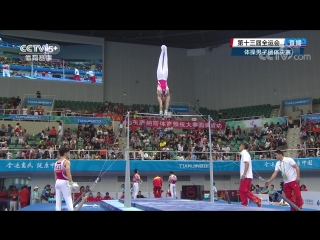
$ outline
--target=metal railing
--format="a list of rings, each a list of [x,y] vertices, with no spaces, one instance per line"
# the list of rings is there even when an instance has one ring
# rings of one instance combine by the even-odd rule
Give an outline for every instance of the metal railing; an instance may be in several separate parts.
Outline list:
[[[169,105],[169,109],[174,116],[175,114],[175,117],[176,119],[181,120],[181,119],[178,115],[180,114],[176,113]]]
[[[61,113],[61,116],[78,116],[91,117],[95,117],[96,113],[93,113],[87,114],[75,112],[72,114],[74,112],[59,111],[43,111],[42,114],[37,116],[47,116],[45,115],[54,116],[58,116],[57,113]],[[1,116],[7,115],[25,115],[22,109],[0,109],[0,118],[1,120]],[[27,116],[35,116],[37,115],[31,114],[26,114],[26,117]],[[16,114],[12,114],[13,110],[14,111],[18,112]],[[35,112],[39,112],[38,110],[34,109],[33,111]],[[25,119],[17,119],[19,120],[23,120]],[[118,115],[116,114],[115,114],[113,115]],[[112,115],[111,113],[110,116]],[[27,119],[26,120],[30,120],[28,119]],[[29,109],[28,111],[30,111]],[[3,118],[2,120],[4,120]]]
[[[199,117],[201,117],[203,120],[208,121],[207,116],[203,115],[198,109],[198,108],[192,105],[191,103],[187,102],[173,102],[172,105],[184,106],[188,106],[188,107],[193,109]]]
[[[208,116],[203,115],[199,110],[200,109],[196,107],[189,103],[189,108],[192,108],[195,112],[201,116],[203,120],[207,121],[210,120],[206,117]]]
[[[281,102],[278,112],[278,117],[281,117],[283,108],[283,104]]]
[[[257,116],[243,117],[235,118],[223,119],[219,119],[219,121],[225,121],[223,122],[234,121],[238,121],[247,120],[256,119],[265,118],[262,114],[261,116]]]
[[[190,160],[209,161],[210,152],[183,152],[168,150],[163,150],[159,151],[156,150],[152,151],[129,151],[129,160]],[[59,158],[58,149],[40,149],[36,147],[35,148],[29,147],[31,148],[2,148],[0,150],[7,154],[6,159],[54,159]],[[96,149],[98,150],[78,149],[70,149],[70,159],[79,160],[83,159],[90,160],[125,160],[125,154],[124,150]],[[283,152],[289,154],[289,157],[295,158],[316,157],[320,157],[320,148],[309,148],[307,149],[284,149]],[[240,152],[230,152],[215,150],[212,151],[213,161],[240,161]],[[266,150],[264,151],[249,151],[252,159],[256,161],[263,160],[269,160],[276,159],[274,156],[274,150]],[[262,155],[265,157],[260,157]]]
[[[52,99],[54,100],[56,95],[42,95],[41,93],[41,98],[38,99]],[[29,98],[37,98],[37,95],[35,94],[24,94],[24,99]]]

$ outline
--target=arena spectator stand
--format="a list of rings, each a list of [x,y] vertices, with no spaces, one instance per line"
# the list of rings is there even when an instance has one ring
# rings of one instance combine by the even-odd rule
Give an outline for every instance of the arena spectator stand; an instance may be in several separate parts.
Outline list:
[[[305,121],[301,120],[300,133],[300,142],[297,146],[297,151],[296,156],[297,158],[314,157],[320,157],[320,126],[319,128],[320,124],[319,122],[314,122],[308,119]]]
[[[55,111],[63,108],[67,108],[73,112],[77,112],[80,110],[84,113],[90,114],[107,111],[108,112],[118,114],[122,114],[128,111],[137,111],[143,113],[156,113],[160,110],[158,105],[143,104],[139,104],[125,105],[122,103],[114,103],[108,102],[104,103],[98,102],[71,101],[62,100],[55,100]],[[262,117],[269,118],[271,113],[272,109],[279,109],[281,105],[277,105],[271,106],[269,103],[264,105],[260,105],[243,107],[226,109],[214,110],[210,110],[206,108],[199,108],[200,113],[205,116],[209,115],[215,120],[220,120],[218,119],[226,120],[230,119],[234,120],[242,118],[250,119],[255,117],[258,118]]]
[[[77,128],[66,128],[64,131],[64,135],[60,138],[54,130],[55,126],[51,126],[49,122],[46,128],[37,132],[27,133],[24,128],[25,121],[21,121],[17,123],[8,120],[8,124],[2,124],[0,128],[0,159],[56,159],[58,155],[58,149],[62,146],[70,147],[70,155],[71,159],[115,159],[123,157],[119,144],[119,140],[113,131],[112,126],[107,126],[103,124],[99,126],[95,126],[87,124],[83,126],[79,124]],[[39,125],[38,121],[33,123]],[[15,129],[18,127],[19,131]]]
[[[187,130],[185,131],[177,129],[152,129],[144,127],[135,131],[130,131],[131,150],[137,152],[130,154],[132,159],[136,153],[135,158],[155,159],[154,157],[162,159],[186,159],[190,158],[207,160],[209,159],[208,138],[208,134],[207,130]],[[224,131],[213,131],[213,145],[214,153],[213,157],[216,161],[225,159],[238,160],[239,156],[234,152],[238,152],[239,145],[243,142],[248,142],[253,159],[267,159],[273,158],[272,154],[272,150],[286,148],[286,126],[279,126],[275,123],[260,128],[240,129],[227,129]],[[54,147],[62,146],[66,144],[74,150],[73,158],[86,158],[91,157],[95,159],[99,159],[99,157],[81,153],[86,150],[98,150],[91,146],[98,141],[102,147],[106,146],[105,151],[116,149],[116,154],[110,157],[113,158],[119,155],[121,151],[118,144],[114,149],[114,144],[120,141],[113,131],[110,136],[106,137],[108,134],[86,137],[85,131],[74,128],[66,128],[65,133],[66,138],[59,141],[55,138],[50,138]],[[152,112],[158,110],[156,105],[133,104],[131,107],[120,103],[103,102],[105,103],[76,101],[55,100],[56,111],[62,108],[68,109],[64,114],[69,115],[90,114],[95,113],[122,114],[127,110],[143,112]],[[20,149],[34,141],[37,146],[41,145],[42,138],[40,132],[30,133],[25,145],[17,144],[15,145],[8,143],[9,148],[16,149],[12,155],[18,154]],[[7,101],[8,107],[13,103],[15,98],[11,98],[1,97],[2,103]],[[94,127],[94,133],[104,131],[102,127]],[[271,109],[269,104],[264,106],[257,106],[261,109]],[[246,114],[253,113],[250,109],[255,109],[255,107],[246,107],[248,110]],[[231,111],[238,113],[237,109]]]
[[[130,146],[133,151],[136,151],[129,155],[131,159],[156,159],[181,160],[185,159],[200,160],[208,160],[209,156],[208,137],[209,137],[208,130],[198,130],[198,129],[180,132],[175,129],[169,128],[150,129],[142,127],[136,130],[131,129],[130,134]],[[253,159],[274,159],[273,151],[279,149],[285,150],[287,146],[286,142],[287,126],[286,122],[283,125],[271,123],[270,125],[266,123],[263,128],[259,128],[255,127],[247,129],[242,129],[239,127],[236,129],[226,129],[226,131],[213,131],[212,141],[213,151],[213,160],[239,160],[239,155],[237,154],[240,144],[244,142],[249,144],[249,149]]]
[[[16,115],[18,113],[18,109],[21,102],[21,100],[19,96],[15,97],[0,97],[0,115],[7,114],[15,113],[16,111]]]
[[[68,112],[72,112],[75,114],[79,114],[80,112],[83,114],[88,114],[92,115],[94,113],[104,113],[117,114],[121,115],[129,111],[137,111],[143,113],[157,113],[159,110],[159,106],[157,105],[141,104],[125,105],[122,103],[114,103],[106,101],[105,103],[99,102],[74,101],[60,100],[56,100],[54,106],[55,111],[59,111],[60,112],[65,110],[66,108]]]

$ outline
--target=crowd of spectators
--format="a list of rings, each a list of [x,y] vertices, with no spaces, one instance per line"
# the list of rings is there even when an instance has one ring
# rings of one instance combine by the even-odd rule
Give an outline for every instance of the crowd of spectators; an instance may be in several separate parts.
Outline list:
[[[138,128],[133,125],[130,131],[130,146],[135,150],[130,155],[131,159],[155,160],[159,159],[164,160],[209,160],[209,137],[208,130],[204,129],[200,129],[188,130],[180,132],[172,128],[161,128],[157,129],[153,128],[149,129],[145,126]],[[243,142],[248,143],[250,152],[254,154],[255,159],[274,159],[273,151],[279,149],[285,149],[287,145],[285,134],[288,129],[286,123],[281,124],[265,123],[262,128],[255,127],[248,129],[241,129],[239,125],[237,128],[228,128],[224,131],[220,130],[213,131],[211,140],[213,152],[213,160],[239,160],[238,149],[239,145]]]
[[[30,193],[28,189],[28,186],[26,185],[21,186],[19,190],[18,189],[15,185],[10,185],[7,190],[4,186],[0,192],[0,211],[17,211],[20,207],[20,209],[25,207],[29,205],[30,199]]]
[[[1,99],[0,102],[0,115],[7,114],[12,114],[10,113],[17,114],[19,113],[18,106],[20,105],[21,101],[20,97],[18,95],[17,97],[13,97],[8,99]]]
[[[49,127],[38,133],[28,134],[26,130],[17,123],[16,127],[2,125],[0,131],[0,158],[33,158],[52,159],[57,157],[59,147],[66,146],[71,149],[71,159],[114,159],[123,157],[123,153],[119,146],[119,138],[113,131],[112,125],[108,126],[79,125],[77,129],[66,129],[62,137],[55,136]],[[130,133],[130,144],[131,148],[130,159],[171,160],[209,160],[209,135],[207,129],[182,130],[170,128],[152,128],[131,126]],[[239,160],[238,147],[243,141],[249,144],[249,152],[253,154],[254,159],[274,159],[274,150],[287,148],[286,134],[288,127],[294,127],[289,117],[288,123],[281,124],[277,123],[265,123],[262,128],[255,127],[244,129],[239,127],[212,131],[213,160]],[[306,123],[302,121],[300,128],[300,142],[297,146],[297,158],[320,156],[320,129],[318,124],[307,119]],[[125,108],[121,105],[106,101],[95,109],[95,116],[106,114],[123,115]],[[13,110],[6,112],[6,109],[16,109],[22,100],[19,96],[0,101],[0,114],[19,114]],[[84,110],[73,111],[68,106],[60,109],[57,115],[86,115],[91,113]],[[36,109],[24,107],[23,114],[31,114],[38,111],[39,105]],[[148,111],[143,108],[137,111]]]
[[[116,159],[124,157],[119,145],[119,141],[116,135],[113,131],[112,124],[108,126],[103,124],[97,127],[90,123],[83,125],[78,125],[77,129],[72,129],[68,128],[63,131],[60,123],[59,130],[48,126],[43,130],[37,134],[28,134],[27,129],[23,129],[23,123],[17,123],[14,128],[10,123],[6,126],[2,123],[0,130],[0,159],[55,159],[59,157],[58,149],[62,146],[70,147],[70,159]]]
[[[300,133],[300,142],[301,143],[297,144],[297,149],[299,149],[296,154],[297,159],[298,158],[313,157],[320,157],[320,127],[319,123],[311,121],[311,120],[307,118],[306,121],[301,120]]]
[[[1,147],[0,152],[0,158],[4,159],[8,158],[29,159],[54,159],[58,157],[58,150],[60,146],[65,146],[71,149],[70,155],[71,159],[111,159],[124,158],[123,153],[119,146],[119,137],[113,131],[112,123],[108,126],[103,124],[99,126],[95,126],[89,123],[85,125],[78,125],[77,129],[73,129],[67,128],[62,134],[53,127],[48,126],[38,134],[28,134],[26,130],[18,122],[14,128],[10,123],[6,127],[3,123],[0,129],[0,143]],[[130,159],[159,160],[169,159],[176,160],[209,160],[209,135],[207,129],[197,129],[185,131],[178,131],[172,128],[153,128],[149,129],[145,126],[138,128],[133,125],[130,130],[130,145],[133,150],[130,154]],[[250,129],[232,128],[227,128],[225,131],[221,130],[213,131],[212,136],[213,160],[239,160],[238,149],[239,145],[243,142],[247,142],[249,146],[249,151],[255,154],[255,158],[264,159],[274,159],[273,150],[282,149],[286,148],[285,132],[288,130],[286,124],[268,124],[266,123],[263,128],[254,127]]]

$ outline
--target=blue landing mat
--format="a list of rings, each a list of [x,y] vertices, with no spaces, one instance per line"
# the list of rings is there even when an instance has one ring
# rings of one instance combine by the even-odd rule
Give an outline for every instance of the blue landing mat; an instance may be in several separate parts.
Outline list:
[[[55,204],[53,203],[41,203],[39,204],[33,204],[28,206],[24,208],[19,210],[20,211],[55,211]],[[105,211],[104,209],[100,207],[100,203],[85,203],[80,210],[81,211]],[[62,204],[62,209],[63,211],[67,211],[66,205],[64,204]]]
[[[256,204],[251,204],[247,207],[241,206],[241,203],[235,203],[227,204],[227,202],[216,202],[200,201],[172,199],[132,199],[131,203],[132,207],[135,207],[145,211],[289,211],[290,207],[284,206],[263,205],[259,209]],[[314,211],[309,209],[304,209],[304,211]],[[123,203],[122,198],[119,202]]]
[[[32,77],[34,78],[27,76],[14,76],[12,77],[19,78],[25,78],[35,80],[39,80],[56,81],[72,82],[81,83],[90,83],[91,85],[91,81],[85,80],[81,79],[83,80],[79,82],[80,81],[74,81],[74,79],[65,79],[61,78],[45,77]],[[102,79],[101,78],[97,78],[96,83],[100,84],[102,83]]]
[[[132,207],[128,208],[124,207],[123,201],[122,203],[118,200],[102,200],[101,203],[101,207],[107,211],[145,211],[138,208]]]

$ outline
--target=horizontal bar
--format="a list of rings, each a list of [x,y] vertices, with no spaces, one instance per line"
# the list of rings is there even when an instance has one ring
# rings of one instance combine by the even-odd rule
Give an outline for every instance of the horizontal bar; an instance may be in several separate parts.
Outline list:
[[[169,114],[166,116],[176,117],[174,116],[183,117],[202,117],[206,116],[207,117],[206,115],[180,115],[176,114],[178,115],[173,114]],[[133,114],[139,115],[156,116],[160,116],[160,114],[144,113],[135,113]],[[167,115],[163,115],[161,116],[165,116]]]
[[[224,122],[231,121],[237,121],[246,120],[250,120],[254,118],[262,118],[262,114],[261,116],[253,116],[247,117],[233,118],[224,119],[220,119],[220,121],[226,121]]]

